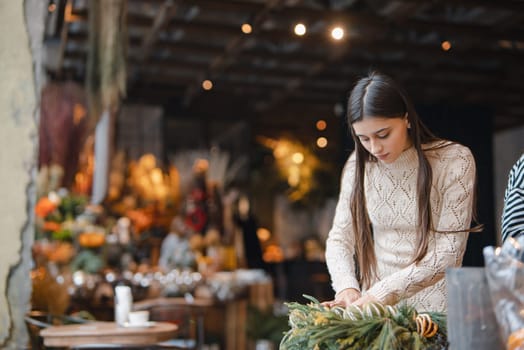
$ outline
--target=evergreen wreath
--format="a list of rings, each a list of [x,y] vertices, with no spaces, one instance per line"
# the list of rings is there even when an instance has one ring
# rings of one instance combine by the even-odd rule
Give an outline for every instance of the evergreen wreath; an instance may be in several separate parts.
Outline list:
[[[286,303],[289,309],[289,324],[291,329],[286,332],[280,343],[280,350],[358,350],[441,350],[448,349],[448,345],[446,333],[446,317],[444,313],[434,312],[418,313],[414,307],[404,304],[397,306],[383,305],[379,303],[370,303],[360,307],[351,305],[346,308],[340,307],[329,308],[321,304],[314,297],[303,295],[312,302],[305,304],[301,304],[296,302]]]

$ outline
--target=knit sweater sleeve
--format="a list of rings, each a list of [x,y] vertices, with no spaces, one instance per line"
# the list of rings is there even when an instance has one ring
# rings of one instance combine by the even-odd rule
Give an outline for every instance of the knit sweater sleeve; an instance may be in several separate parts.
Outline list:
[[[450,231],[462,231],[470,228],[472,215],[475,174],[476,170],[474,158],[468,148],[460,145],[451,145],[440,150],[443,154],[437,156],[432,164],[434,177],[431,199],[433,225],[436,231],[430,234],[427,254],[417,263],[413,263],[375,283],[367,292],[385,304],[394,304],[436,283],[443,278],[448,267],[456,267],[461,265],[467,241],[468,233],[464,232],[455,233]]]
[[[350,198],[354,181],[355,161],[353,154],[345,164],[342,174],[341,179],[340,191],[332,226],[326,242],[326,262],[332,281],[332,286],[336,293],[348,288],[353,288],[360,290],[359,284],[355,274],[354,249],[354,235],[350,209]]]

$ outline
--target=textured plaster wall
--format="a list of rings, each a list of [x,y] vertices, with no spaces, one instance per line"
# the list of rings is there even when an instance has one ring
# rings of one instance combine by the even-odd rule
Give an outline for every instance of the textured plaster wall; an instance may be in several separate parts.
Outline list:
[[[31,281],[29,277],[31,262],[30,252],[33,236],[32,208],[34,204],[33,178],[37,140],[36,133],[37,90],[34,78],[37,64],[33,60],[31,49],[39,50],[42,39],[34,22],[32,36],[36,39],[32,46],[26,24],[26,15],[42,7],[34,0],[26,1],[0,1],[0,64],[2,68],[0,72],[0,190],[0,349],[23,349],[28,342],[23,317],[30,307]]]

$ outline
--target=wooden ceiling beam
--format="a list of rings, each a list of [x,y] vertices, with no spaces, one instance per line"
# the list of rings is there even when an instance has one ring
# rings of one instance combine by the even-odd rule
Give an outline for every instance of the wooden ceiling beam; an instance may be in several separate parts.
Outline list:
[[[153,21],[152,25],[145,34],[142,39],[142,43],[139,57],[142,62],[146,60],[150,55],[154,45],[158,38],[160,32],[167,24],[175,14],[177,10],[177,7],[173,0],[165,0],[158,9],[155,17]]]
[[[142,66],[138,70],[139,77],[138,81],[147,84],[155,83],[160,84],[180,86],[185,86],[193,81],[195,73],[196,75],[199,72],[186,72],[182,70],[178,71],[164,71]]]
[[[216,57],[209,65],[208,74],[214,75],[223,69],[227,61],[231,56],[235,56],[241,49],[246,36],[247,35],[241,33],[229,41],[222,55]],[[271,10],[283,4],[285,0],[270,0],[265,2],[265,7],[255,14],[254,15],[252,21],[252,27],[256,30],[259,25],[265,21],[270,14]],[[192,99],[197,95],[199,91],[198,87],[204,77],[202,76],[190,86],[188,88],[184,98],[184,102],[186,105],[190,104]]]
[[[377,67],[396,77],[413,92],[415,99],[431,102],[485,103],[496,105],[498,114],[511,116],[522,111],[521,94],[524,75],[523,56],[524,28],[519,20],[524,3],[506,0],[494,2],[490,0],[448,0],[420,3],[415,0],[395,0],[406,6],[395,19],[354,6],[341,11],[323,9],[304,2],[298,5],[285,0],[259,1],[217,0],[140,0],[140,4],[151,9],[140,13],[138,6],[128,17],[130,32],[130,91],[148,92],[134,88],[143,81],[153,86],[173,87],[157,99],[163,103],[179,104],[183,96],[189,109],[192,102],[210,101],[209,105],[199,105],[198,109],[217,109],[212,103],[222,102],[218,96],[232,95],[230,101],[246,104],[244,100],[257,107],[256,114],[277,110],[285,106],[281,103],[318,105],[327,108],[335,101],[344,99],[356,77],[367,72],[372,67]],[[85,60],[86,29],[84,25],[70,25],[66,43],[76,43],[78,47],[66,44],[64,54],[65,70],[80,78]],[[444,9],[481,9],[482,16],[475,17],[477,24],[468,23],[440,20]],[[485,11],[513,11],[519,8],[512,24],[482,25]],[[348,37],[337,44],[327,38],[328,25],[339,21],[347,25]],[[297,37],[291,31],[292,24],[300,18],[311,28],[306,37]],[[250,15],[254,16],[254,33],[249,36],[239,32],[238,23]],[[204,77],[212,77],[215,87],[211,92],[204,92],[199,85]],[[73,21],[87,21],[87,9],[72,9]],[[441,38],[452,41],[452,50],[444,53],[439,46]],[[194,18],[179,19],[192,7],[199,8]],[[184,95],[173,96],[182,87],[186,87]],[[178,12],[166,13],[169,7],[176,8]],[[159,10],[155,18],[150,5]],[[500,18],[508,17],[502,12]]]
[[[478,9],[479,7],[487,10],[496,11],[501,11],[503,10],[513,12],[524,12],[524,4],[523,2],[508,0],[499,0],[495,1],[489,0],[439,0],[430,2],[432,4],[438,4],[439,6],[458,7],[464,7],[472,9]],[[421,2],[418,0],[395,0],[395,2],[410,4],[415,4],[421,5]]]
[[[208,68],[205,62],[193,62],[189,60],[183,59],[173,58],[177,56],[172,56],[174,57],[164,59],[156,58],[148,60],[147,64],[145,66],[140,59],[136,59],[130,58],[129,61],[131,65],[135,65],[144,69],[153,70],[158,70],[166,72],[173,71],[173,72],[182,71],[189,71],[195,74],[200,74]]]
[[[472,40],[477,40],[481,37],[484,42],[496,42],[500,40],[524,40],[524,30],[517,31],[503,28],[497,29],[487,25],[464,23],[441,22],[432,20],[409,19],[402,21],[394,21],[384,16],[362,13],[361,11],[351,10],[340,11],[332,10],[322,10],[305,7],[292,6],[294,7],[285,8],[272,15],[272,18],[277,21],[291,24],[300,21],[315,23],[322,21],[326,23],[342,23],[351,28],[353,26],[362,30],[370,30],[376,33],[387,33],[393,31],[403,32],[405,33],[417,31],[422,33],[435,32],[445,35],[450,39],[457,38],[464,38]]]
[[[246,13],[258,13],[263,9],[265,5],[259,2],[242,1],[234,0],[219,0],[221,1],[213,0],[177,0],[177,4],[181,6],[195,6],[199,7],[201,11],[207,10],[220,12],[241,14]],[[146,0],[152,3],[161,4],[164,0]],[[129,2],[133,2],[141,4],[145,0],[128,0]]]
[[[380,58],[371,60],[361,57],[349,56],[342,63],[330,67],[317,77],[321,79],[344,79],[347,75],[352,76],[374,69],[381,70],[387,72],[392,71],[403,72],[403,75],[410,74],[417,74],[419,79],[423,76],[428,77],[434,76],[441,80],[454,81],[463,81],[467,83],[482,81],[488,82],[492,85],[521,88],[521,78],[518,73],[510,70],[506,67],[498,67],[495,69],[483,69],[466,64],[458,65],[454,62],[444,63],[437,63],[434,65],[421,64],[420,61],[411,59],[391,60]]]
[[[451,82],[455,85],[464,85],[469,86],[473,85],[478,89],[488,89],[493,86],[494,80],[500,80],[497,84],[498,89],[505,93],[514,92],[521,88],[521,80],[505,76],[498,72],[475,70],[465,67],[458,67],[442,65],[435,69],[431,68],[417,67],[418,72],[424,72],[427,81],[435,82],[440,81],[447,83]],[[258,67],[240,66],[242,67],[228,69],[224,77],[216,77],[216,81],[227,83],[250,81],[254,84],[260,84],[268,88],[274,88],[283,85],[274,83],[277,81],[288,80],[292,81],[301,78],[301,72],[294,73],[289,71],[263,67]],[[349,86],[352,80],[350,78],[370,68],[370,60],[350,58],[347,64],[331,67],[320,74],[316,78],[304,83],[304,87],[312,89],[343,90],[345,85]],[[178,79],[185,75],[188,80],[184,79],[186,83],[190,81],[189,74],[198,75],[205,71],[207,66],[205,63],[196,63],[178,59],[160,60],[156,59],[149,62],[148,66],[142,66],[138,60],[130,60],[131,67],[142,70],[152,76],[158,72],[170,79]],[[390,62],[386,60],[382,62],[378,61],[373,62],[375,66],[389,72],[399,72],[399,75],[403,75],[404,70],[408,71],[414,68],[415,61]],[[81,61],[73,64],[78,66],[85,55],[79,53],[75,54],[67,52],[68,61]]]
[[[317,75],[331,65],[337,62],[347,54],[348,47],[343,47],[336,51],[329,53],[326,59],[310,66],[309,68],[300,78],[289,81],[284,90],[274,92],[269,100],[259,102],[255,107],[256,110],[260,112],[270,109],[274,106],[279,104],[303,85],[305,81]]]
[[[470,40],[477,40],[481,38],[484,43],[497,43],[502,40],[524,40],[524,31],[511,29],[498,30],[486,25],[465,24],[445,22],[427,21],[412,19],[398,23],[377,15],[364,14],[359,12],[347,10],[343,12],[332,10],[323,10],[297,6],[289,7],[281,6],[278,11],[272,12],[270,16],[276,22],[289,23],[286,28],[297,21],[306,19],[312,22],[324,21],[328,23],[340,21],[349,25],[364,28],[368,28],[378,33],[386,33],[392,30],[399,30],[406,33],[411,31],[438,32],[450,38],[456,38],[463,37]],[[228,37],[238,35],[240,30],[235,26],[222,25],[209,23],[202,23],[172,20],[170,26],[179,27],[185,30],[198,31],[207,36],[210,32]],[[145,14],[130,14],[128,20],[129,26],[143,26],[149,29],[153,26],[155,20]],[[198,1],[188,1],[198,6],[211,6],[214,1],[204,1],[204,5]],[[226,1],[231,7],[240,6],[243,2]],[[79,12],[74,15],[85,20],[87,16],[84,12]],[[281,38],[284,33],[280,30],[273,30],[275,35]],[[264,31],[259,31],[258,36],[264,37]],[[511,2],[505,1],[504,6],[511,6]],[[220,4],[215,4],[215,7],[223,6],[222,0]],[[501,7],[498,1],[496,7]],[[308,34],[309,39],[314,34]],[[260,8],[259,4],[253,7]],[[413,0],[401,0],[409,2]],[[288,36],[292,37],[288,30]],[[265,16],[269,15],[267,10]],[[523,7],[524,5],[517,5]]]
[[[336,102],[344,102],[345,98],[338,98],[333,94],[317,95],[305,93],[296,93],[289,102],[288,105],[301,105],[308,109],[313,108],[310,106],[326,110],[326,113],[333,113],[333,107]],[[134,93],[134,89],[130,91],[130,97],[135,96],[139,96],[142,101],[149,101],[164,104],[175,96],[179,96],[180,89],[172,89],[172,93],[165,93],[162,91],[168,91],[164,85],[159,86],[149,85]],[[248,86],[243,86],[239,85],[238,89],[224,88],[218,88],[208,96],[214,94],[218,95],[215,99],[220,99],[220,96],[228,96],[229,101],[235,96],[240,101],[246,102],[246,100],[256,99],[265,93],[258,85],[251,86],[252,91],[245,90]],[[450,93],[447,85],[443,83],[435,85],[431,84],[426,85],[422,84],[411,96],[418,102],[437,103],[431,96],[439,94],[443,96]],[[504,95],[498,94],[494,90],[493,92],[485,91],[485,96],[480,98],[487,101],[496,99],[498,95],[500,99],[504,99]],[[201,108],[199,113],[212,115],[212,109],[207,112]],[[451,103],[454,101],[443,99],[440,103]],[[466,103],[475,101],[468,101],[460,98],[458,102]],[[498,119],[502,112],[495,110]],[[521,104],[515,106],[512,108],[524,108]],[[418,98],[421,96],[428,96],[431,98]],[[511,112],[505,111],[503,113],[508,114]],[[508,110],[512,106],[508,104]],[[407,81],[403,83],[410,85]],[[522,124],[522,119],[519,123]]]
[[[166,29],[171,32],[178,30],[181,30],[188,33],[188,35],[199,36],[209,39],[210,36],[222,39],[230,39],[240,36],[238,35],[246,36],[242,34],[239,26],[227,24],[206,22],[192,21],[189,22],[178,19],[172,19]]]
[[[260,13],[264,11],[268,6],[263,2],[240,1],[222,0],[218,1],[214,0],[183,0],[184,4],[188,5],[196,6],[202,11],[208,11],[225,13],[230,14],[235,14],[236,16],[243,15],[251,15]],[[269,6],[273,7],[271,4]]]
[[[228,70],[225,75],[214,78],[214,84],[244,84],[259,85],[264,88],[273,90],[285,86],[287,81],[293,81],[300,78],[302,74],[281,72],[270,69],[247,68],[241,69],[233,68]],[[442,83],[447,91],[452,91],[456,88],[463,86],[467,89],[479,90],[490,89],[493,85],[495,74],[477,74],[453,68],[442,68],[433,70],[429,68],[423,70],[426,82],[431,84]],[[340,91],[344,93],[349,89],[355,75],[362,74],[370,67],[369,62],[352,60],[347,66],[351,68],[334,69],[332,74],[326,76],[325,72],[313,79],[303,83],[302,88],[311,90],[328,90],[333,92]],[[152,76],[154,71],[161,71],[163,76],[172,79],[182,74],[186,74],[192,70],[192,74],[199,74],[205,68],[205,64],[200,65],[202,70],[195,70],[193,64],[186,62],[180,62],[177,66],[167,62],[161,65],[150,64],[147,69]],[[514,79],[499,77],[497,87],[500,92],[506,94],[516,93],[521,89],[520,82]],[[406,76],[405,72],[413,68],[411,62],[399,63],[389,63],[385,62],[377,68],[402,76]],[[417,71],[420,75],[421,70],[417,67]]]
[[[223,52],[223,49],[220,47],[199,44],[181,41],[174,43],[170,41],[164,40],[160,40],[156,43],[156,47],[169,53],[175,55],[191,55],[208,56],[213,57]]]
[[[325,45],[325,49],[338,50],[340,46],[349,45],[353,49],[362,48],[368,51],[387,52],[403,51],[406,50],[413,54],[428,55],[440,59],[447,59],[447,57],[458,59],[469,60],[474,56],[478,59],[500,59],[502,56],[505,60],[512,61],[521,60],[524,55],[524,50],[505,49],[493,50],[486,46],[474,48],[470,47],[463,47],[458,44],[453,46],[451,52],[443,52],[437,44],[418,44],[404,39],[400,41],[384,40],[380,40],[375,37],[352,37],[344,42],[335,45],[323,36],[317,35],[309,35],[307,39],[298,38],[287,32],[277,31],[273,30],[268,32],[262,32],[258,33],[258,38],[270,40],[275,43],[287,44],[294,42],[301,42],[301,51],[305,44],[318,48]],[[230,26],[220,25],[213,25],[202,23],[188,23],[179,21],[174,27],[178,26],[183,30],[199,33],[203,36],[209,36],[210,31],[214,35],[222,36],[226,39],[238,34],[238,28]],[[178,47],[176,42],[171,44],[168,40],[164,40],[156,46],[163,48],[170,48],[174,50]],[[70,40],[87,40],[87,36],[77,33],[71,35]],[[279,54],[273,53],[274,57],[286,56],[286,53],[278,52]],[[248,55],[250,54],[240,49],[238,55]],[[211,54],[216,53],[219,49],[218,47],[210,50]],[[267,56],[272,55],[269,51]],[[319,56],[313,54],[312,57]],[[256,54],[262,54],[262,51]]]

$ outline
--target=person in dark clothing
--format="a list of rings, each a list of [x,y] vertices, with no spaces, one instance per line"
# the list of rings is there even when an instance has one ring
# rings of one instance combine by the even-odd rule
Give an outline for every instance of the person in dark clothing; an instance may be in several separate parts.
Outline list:
[[[250,208],[250,203],[248,197],[243,194],[238,200],[235,213],[233,218],[236,225],[237,225],[241,232],[243,255],[246,267],[252,269],[265,269],[266,265],[262,257],[262,248],[257,234],[258,224]]]

